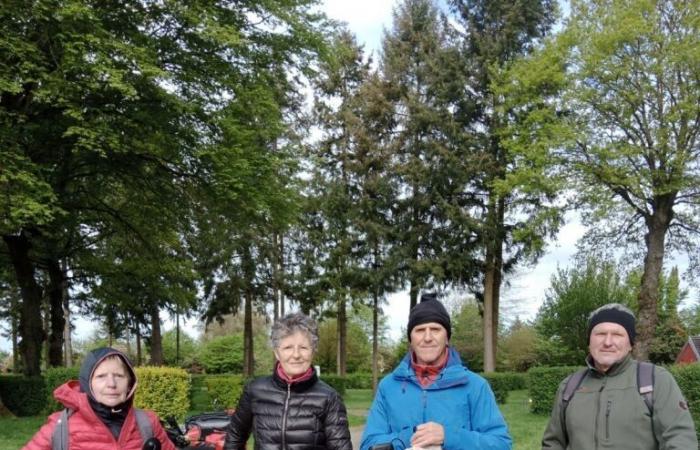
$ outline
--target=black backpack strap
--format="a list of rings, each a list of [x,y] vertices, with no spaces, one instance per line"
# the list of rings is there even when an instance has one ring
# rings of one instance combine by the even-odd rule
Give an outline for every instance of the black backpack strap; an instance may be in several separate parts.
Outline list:
[[[66,407],[61,413],[55,427],[51,438],[52,450],[68,450],[69,446],[69,437],[68,420],[74,411]]]
[[[655,374],[654,371],[655,365],[652,363],[640,361],[637,367],[637,382],[639,393],[643,398],[650,413],[653,417],[653,400],[654,378]]]
[[[143,410],[138,408],[134,408],[134,411],[137,423],[142,439],[144,442],[153,437],[153,431],[151,423],[148,414]]]

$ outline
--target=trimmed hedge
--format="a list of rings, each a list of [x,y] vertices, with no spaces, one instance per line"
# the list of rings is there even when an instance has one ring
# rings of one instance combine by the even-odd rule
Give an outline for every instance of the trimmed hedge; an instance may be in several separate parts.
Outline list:
[[[502,404],[506,403],[508,392],[512,390],[523,389],[527,386],[526,377],[525,373],[507,372],[492,372],[479,374],[482,376],[488,381],[495,396],[497,403]]]
[[[668,368],[676,380],[687,402],[696,427],[696,431],[700,441],[700,363],[672,366]]]
[[[204,377],[204,384],[206,388],[209,400],[209,409],[217,410],[232,409],[236,408],[246,382],[246,379],[241,375],[218,375],[216,376],[208,376]]]
[[[40,377],[27,377],[16,375],[4,375],[0,377],[0,396],[5,407],[16,416],[31,416],[40,414],[44,410],[46,403],[46,388],[44,378]]]
[[[341,376],[333,375],[323,375],[319,378],[336,390],[341,397],[345,396],[346,386],[346,378]]]
[[[372,389],[372,372],[357,372],[355,373],[347,374],[345,378],[345,389]],[[379,379],[384,375],[380,374]]]
[[[77,380],[79,377],[79,367],[73,367],[69,368],[65,367],[48,368],[44,373],[44,377],[46,389],[46,405],[44,409],[44,413],[47,414],[63,409],[63,405],[54,399],[53,395],[53,391],[59,386],[70,380]]]
[[[207,375],[191,375],[190,394],[190,398],[191,410],[199,412],[208,411],[211,409],[210,400],[206,384]]]
[[[558,388],[561,382],[568,376],[583,367],[567,366],[561,366],[559,367],[539,367],[531,368],[528,372],[528,381],[531,404],[531,412],[538,414],[550,414],[551,412]]]
[[[190,388],[190,376],[184,369],[165,367],[137,367],[135,370],[138,381],[135,397],[135,405],[140,408],[153,410],[161,417],[175,416],[179,421],[183,419],[190,408],[189,396]]]

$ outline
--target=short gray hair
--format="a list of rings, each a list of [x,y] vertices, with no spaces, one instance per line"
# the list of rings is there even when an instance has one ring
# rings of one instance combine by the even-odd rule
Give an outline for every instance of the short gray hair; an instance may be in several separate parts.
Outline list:
[[[610,310],[618,310],[626,313],[630,315],[634,318],[635,316],[634,312],[630,308],[625,305],[618,303],[610,303],[602,306],[591,312],[588,317],[589,323],[593,317],[599,313],[603,311]]]
[[[279,347],[281,340],[297,332],[301,332],[308,335],[314,352],[316,351],[319,339],[318,332],[318,327],[316,321],[303,313],[297,312],[288,314],[276,321],[272,326],[270,338],[270,343],[273,349],[277,349]]]

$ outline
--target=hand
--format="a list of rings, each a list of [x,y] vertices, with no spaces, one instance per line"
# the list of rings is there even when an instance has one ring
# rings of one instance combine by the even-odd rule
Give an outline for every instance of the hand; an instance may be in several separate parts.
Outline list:
[[[414,447],[427,447],[433,445],[442,445],[444,442],[444,427],[440,424],[433,421],[418,425],[415,429],[415,431],[411,438],[411,445]]]

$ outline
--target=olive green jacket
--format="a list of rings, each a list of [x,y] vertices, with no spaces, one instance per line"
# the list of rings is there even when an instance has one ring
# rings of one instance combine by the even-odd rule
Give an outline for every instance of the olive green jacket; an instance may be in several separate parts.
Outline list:
[[[596,450],[600,449],[631,450],[697,450],[698,443],[694,424],[685,400],[673,376],[663,367],[656,366],[653,396],[653,421],[649,410],[639,392],[637,384],[637,362],[629,356],[615,364],[604,374],[592,367],[590,355],[587,360],[589,371],[570,400],[564,416],[561,399],[567,379],[560,384],[551,416],[542,440],[542,449],[565,450]]]

